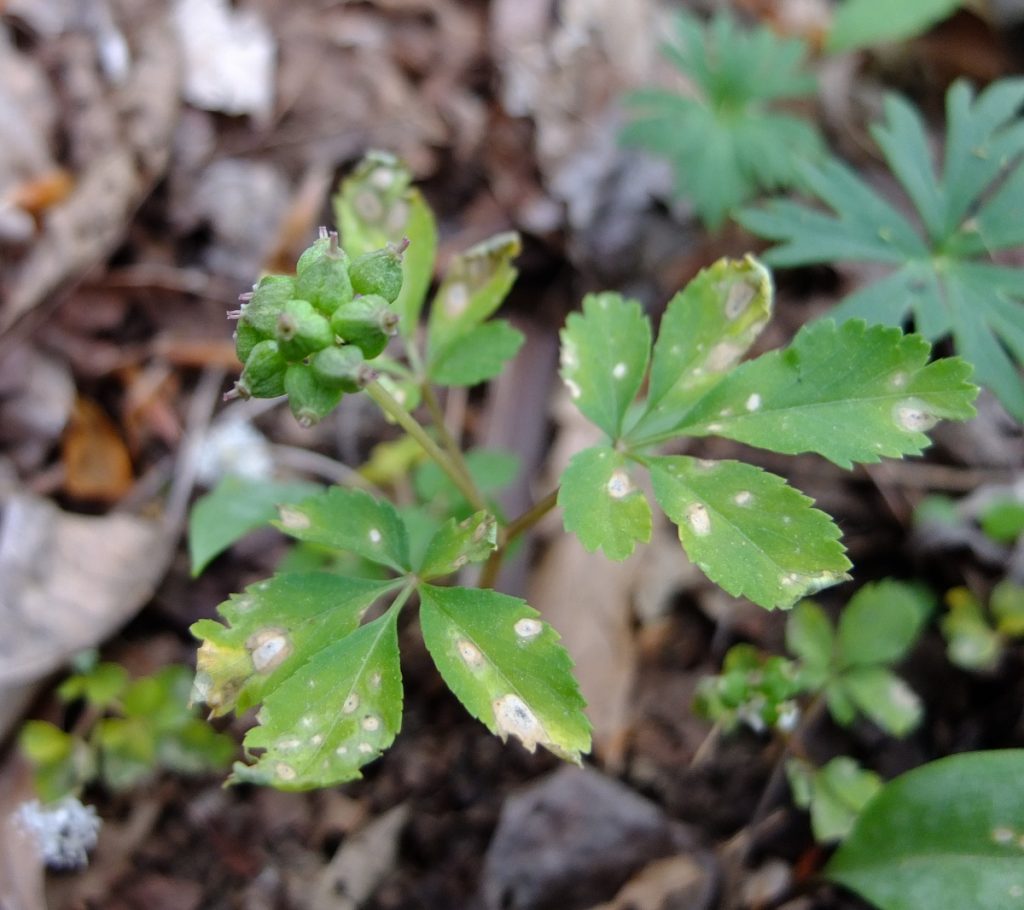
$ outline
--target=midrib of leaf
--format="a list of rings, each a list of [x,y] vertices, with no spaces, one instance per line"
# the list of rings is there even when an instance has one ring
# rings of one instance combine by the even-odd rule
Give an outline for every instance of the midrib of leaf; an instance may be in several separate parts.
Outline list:
[[[356,673],[352,679],[352,684],[345,694],[346,698],[355,692],[357,685],[362,678],[368,664],[375,652],[383,635],[388,632],[391,623],[397,621],[395,614],[400,612],[415,586],[407,582],[402,591],[380,618],[389,617],[389,622],[382,622],[376,635],[367,649]],[[311,773],[314,763],[321,758],[337,727],[347,717],[339,713],[329,727],[322,743],[311,753],[310,758],[302,769],[302,778]],[[322,706],[325,701],[336,699],[338,692],[328,689],[317,704]],[[323,708],[319,706],[318,710],[322,712]]]

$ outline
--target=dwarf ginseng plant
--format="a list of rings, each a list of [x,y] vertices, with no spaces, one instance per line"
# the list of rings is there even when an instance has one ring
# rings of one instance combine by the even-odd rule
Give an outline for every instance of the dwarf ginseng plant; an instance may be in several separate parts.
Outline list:
[[[973,414],[969,367],[957,358],[930,363],[928,342],[890,327],[823,323],[802,331],[788,348],[739,364],[772,313],[771,275],[756,260],[721,261],[703,272],[669,303],[656,344],[641,305],[612,292],[589,296],[562,334],[562,377],[579,410],[606,433],[606,442],[576,454],[555,490],[522,515],[499,522],[466,458],[444,428],[435,387],[475,384],[496,375],[518,348],[522,336],[502,320],[490,319],[514,281],[518,238],[504,234],[457,257],[436,291],[422,345],[417,330],[433,268],[436,234],[431,213],[394,159],[375,155],[344,184],[336,204],[342,239],[326,234],[299,260],[296,276],[265,277],[239,314],[240,395],[287,395],[299,420],[309,423],[327,414],[345,392],[362,391],[420,445],[465,501],[465,510],[447,519],[404,510],[365,491],[338,487],[282,506],[275,526],[295,539],[349,554],[357,571],[280,573],[221,604],[223,623],[205,619],[192,627],[201,642],[194,695],[216,715],[261,705],[245,741],[250,763],[236,765],[232,778],[299,790],[353,779],[391,743],[400,729],[403,697],[397,631],[400,613],[416,600],[424,642],[445,682],[470,712],[496,734],[577,762],[590,747],[590,727],[567,654],[554,631],[523,601],[489,589],[508,546],[556,505],[585,546],[622,560],[651,535],[651,508],[636,482],[648,472],[656,501],[675,523],[688,556],[726,590],[770,608],[791,606],[805,595],[845,579],[849,566],[835,524],[781,478],[744,463],[659,454],[663,445],[688,437],[720,435],[784,453],[816,452],[842,466],[920,452],[939,418],[965,419]],[[448,583],[471,563],[485,564],[476,588]],[[399,334],[403,359],[381,354],[388,332]],[[432,421],[425,427],[415,415],[421,400]]]

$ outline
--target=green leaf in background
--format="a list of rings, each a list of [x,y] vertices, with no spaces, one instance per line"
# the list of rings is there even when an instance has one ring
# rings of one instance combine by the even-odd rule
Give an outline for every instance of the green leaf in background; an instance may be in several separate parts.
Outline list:
[[[1024,531],[1024,503],[1016,498],[1002,498],[987,506],[981,513],[979,517],[979,522],[985,534],[991,539],[1001,543],[1013,543]]]
[[[539,744],[562,758],[579,763],[582,754],[590,750],[590,724],[583,711],[585,705],[572,674],[572,664],[555,631],[538,618],[538,613],[521,600],[486,589],[446,588],[422,585],[420,618],[424,641],[445,682],[470,713],[501,738],[517,737],[531,753]]]
[[[784,266],[850,261],[873,262],[890,267],[880,279],[857,290],[830,314],[839,320],[860,319],[900,326],[912,314],[916,330],[931,342],[951,333],[958,353],[973,364],[978,381],[991,389],[1012,415],[1024,420],[1024,387],[1019,370],[1024,357],[1024,269],[992,262],[993,253],[1024,245],[1024,223],[1018,214],[1024,207],[1024,123],[1019,114],[1024,98],[1024,78],[997,80],[976,96],[964,80],[953,84],[946,97],[947,129],[942,172],[937,174],[933,163],[931,134],[918,110],[894,95],[885,100],[886,121],[871,130],[889,166],[916,210],[917,218],[907,219],[866,181],[834,158],[819,169],[806,168],[806,184],[831,212],[786,200],[774,201],[761,208],[747,210],[737,217],[749,230],[780,243],[764,255],[769,265]],[[880,22],[889,22],[910,4],[888,4]]]
[[[844,0],[836,14],[829,32],[826,46],[829,51],[849,50],[882,43],[903,41],[915,37],[949,16],[963,4],[963,0],[902,0],[898,3],[893,3],[889,0]]]
[[[399,330],[406,339],[414,333],[432,279],[437,246],[437,229],[433,214],[417,189],[411,185],[412,175],[398,159],[388,153],[370,152],[351,176],[343,180],[334,202],[335,216],[346,251],[353,258],[407,238],[410,244],[403,255],[403,286],[392,307],[400,317]]]
[[[919,335],[904,335],[897,329],[855,320],[838,325],[829,320],[804,326],[788,348],[769,352],[736,368],[691,410],[676,432],[692,435],[717,435],[781,453],[815,452],[847,469],[855,462],[876,463],[882,456],[895,457],[919,453],[931,442],[924,433],[942,419],[967,419],[975,414],[972,403],[978,389],[969,383],[970,365],[956,357],[928,363],[931,346]]]
[[[855,760],[841,755],[818,769],[799,759],[787,761],[786,770],[795,804],[810,811],[813,832],[816,840],[823,843],[841,840],[847,836],[864,807],[882,787],[882,780],[876,773],[861,768]]]
[[[838,659],[844,667],[895,663],[903,658],[916,641],[933,608],[932,597],[922,587],[893,580],[885,580],[863,586],[850,600],[840,615],[838,627]]]
[[[330,641],[266,696],[257,717],[259,725],[248,732],[243,743],[247,750],[262,750],[251,765],[236,763],[231,781],[270,784],[283,790],[299,790],[330,786],[361,777],[360,768],[379,756],[393,741],[401,725],[403,696],[397,636],[398,609],[394,608],[344,638]]]
[[[941,618],[940,625],[943,634],[947,641],[947,652],[951,662],[966,669],[978,671],[988,671],[996,668],[1003,654],[1003,643],[1001,637],[991,625],[979,600],[964,586],[947,591],[946,599],[950,611]]]
[[[251,480],[228,475],[211,492],[199,498],[194,505],[189,516],[188,541],[192,576],[197,577],[215,557],[250,532],[270,523],[277,514],[277,507],[282,504],[298,502],[320,491],[323,487],[309,482],[277,482],[265,480]]]
[[[82,697],[93,707],[101,709],[105,708],[121,695],[128,683],[128,673],[121,665],[111,662],[103,662],[97,664],[86,672],[70,676],[58,687],[57,694],[63,701],[69,702]]]
[[[272,524],[296,539],[352,552],[368,560],[388,567],[402,574],[410,565],[406,530],[394,506],[361,490],[332,487],[316,496],[279,509],[280,519]]]
[[[587,448],[573,456],[562,476],[558,496],[558,503],[562,510],[565,529],[575,534],[590,553],[601,548],[609,559],[623,560],[632,553],[637,542],[650,542],[652,527],[651,509],[645,495],[635,486],[627,460],[622,454],[607,446]]]
[[[990,608],[995,619],[997,629],[1001,634],[1015,638],[1024,637],[1024,587],[1009,579],[1005,579],[994,586],[990,599]]]
[[[812,501],[777,476],[750,465],[733,461],[703,461],[681,455],[647,458],[656,499],[669,518],[678,525],[680,539],[689,557],[708,577],[733,596],[743,596],[767,608],[790,607],[801,598],[845,580],[850,564],[839,541],[840,531],[826,514],[812,507]]]
[[[503,302],[519,273],[512,263],[522,250],[520,236],[512,231],[495,236],[454,257],[432,303],[428,321],[428,335],[429,365],[433,364],[444,355],[446,348],[489,318]]]
[[[430,371],[433,381],[444,386],[471,386],[495,377],[503,371],[507,361],[515,357],[525,340],[525,336],[503,319],[496,319],[472,328],[443,347],[432,361]]]
[[[521,469],[521,460],[514,453],[501,450],[473,449],[464,454],[467,468],[475,484],[486,494],[492,494],[511,484]],[[464,499],[450,479],[435,462],[425,461],[415,473],[413,481],[417,496],[426,504],[442,500],[446,509],[457,503],[463,503]]]
[[[637,426],[628,431],[632,439],[655,433],[679,424],[685,412],[739,362],[771,317],[774,293],[770,273],[750,255],[742,260],[723,259],[703,270],[669,301],[661,322],[652,360],[649,391],[644,415]]]
[[[911,771],[886,785],[861,813],[850,835],[824,870],[828,878],[853,890],[883,910],[965,910],[978,907],[987,910],[1014,910],[1024,899],[1024,878],[1021,842],[1024,833],[1024,749],[962,754],[942,759]]]
[[[896,737],[903,737],[918,726],[923,716],[923,707],[918,696],[902,679],[883,667],[875,665],[855,668],[844,672],[837,680],[830,684],[829,691],[838,690],[843,694],[835,696],[852,705],[880,727]],[[845,724],[851,721],[832,713],[838,722]]]
[[[831,622],[823,609],[811,600],[803,600],[795,606],[787,619],[786,628],[786,648],[802,661],[804,673],[811,685],[816,687],[823,685],[828,678],[835,660],[835,631]]]
[[[586,295],[582,313],[571,313],[561,334],[561,375],[578,409],[614,441],[620,437],[625,413],[642,385],[650,355],[651,341],[650,323],[639,302],[611,292]]]
[[[217,609],[227,624],[206,618],[192,625],[191,633],[202,642],[197,654],[197,668],[192,698],[205,703],[216,717],[231,711],[244,712],[291,675],[321,648],[354,632],[371,604],[401,582],[346,578],[326,572],[280,574],[250,586],[242,594],[235,594]]]
[[[454,573],[470,562],[479,562],[488,558],[497,546],[497,524],[495,518],[487,512],[481,511],[462,521],[452,518],[441,527],[427,545],[426,552],[417,574],[419,578],[430,579]]]
[[[622,142],[668,159],[674,168],[678,195],[692,200],[699,216],[709,228],[716,229],[730,212],[762,191],[790,186],[798,181],[797,161],[819,157],[824,146],[813,124],[775,109],[777,101],[812,95],[816,84],[806,65],[807,48],[801,40],[780,38],[767,27],[741,28],[729,13],[722,11],[707,26],[690,14],[678,14],[671,42],[663,47],[664,56],[683,74],[692,90],[687,94],[652,87],[632,93],[624,99],[631,121],[621,133]]]

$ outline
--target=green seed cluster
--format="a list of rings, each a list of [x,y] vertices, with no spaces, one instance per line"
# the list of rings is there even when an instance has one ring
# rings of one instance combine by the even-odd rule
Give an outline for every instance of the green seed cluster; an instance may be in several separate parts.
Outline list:
[[[225,398],[276,397],[287,393],[292,411],[301,425],[309,427],[321,420],[337,406],[344,393],[359,391],[377,375],[367,362],[380,355],[397,330],[398,316],[391,307],[402,287],[402,246],[372,251],[351,260],[339,243],[337,234],[321,227],[320,236],[299,258],[295,276],[266,275],[249,294],[242,295],[243,306],[231,315],[239,320],[235,335],[237,356],[244,365],[242,375]]]

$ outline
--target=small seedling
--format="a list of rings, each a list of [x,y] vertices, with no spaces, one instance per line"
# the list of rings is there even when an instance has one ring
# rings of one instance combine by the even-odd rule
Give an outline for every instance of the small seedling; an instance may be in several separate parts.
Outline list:
[[[28,721],[19,734],[19,746],[33,767],[36,791],[47,804],[79,792],[96,781],[114,791],[136,787],[161,769],[181,774],[194,774],[224,769],[236,750],[233,739],[217,732],[185,706],[192,681],[189,669],[171,665],[151,676],[132,680],[119,664],[102,662],[87,666],[64,681],[56,692],[65,705],[81,704],[82,713],[71,733],[47,721]]]
[[[947,128],[941,175],[933,165],[929,135],[919,112],[903,99],[891,95],[885,102],[886,121],[872,131],[889,167],[915,209],[917,218],[909,219],[853,171],[833,157],[821,166],[802,165],[806,185],[832,212],[787,200],[776,200],[762,208],[745,210],[738,218],[749,230],[781,243],[766,253],[765,260],[776,267],[849,261],[878,263],[889,268],[889,274],[854,293],[829,314],[838,321],[857,319],[899,325],[912,315],[917,332],[932,341],[951,333],[959,353],[975,365],[977,378],[994,392],[1012,415],[1024,420],[1024,388],[1018,367],[1024,358],[1024,269],[992,261],[995,253],[1024,245],[1024,230],[1019,214],[1024,205],[1024,121],[1017,115],[1024,100],[1024,79],[1003,79],[976,95],[965,82],[954,83],[946,97]]]
[[[882,787],[882,779],[875,773],[864,769],[854,760],[846,756],[838,756],[819,769],[803,759],[790,759],[786,765],[786,772],[794,802],[797,806],[810,812],[812,829],[815,839],[822,843],[842,840],[848,835],[861,812]]]
[[[965,587],[955,588],[946,594],[948,612],[941,620],[942,631],[947,641],[949,658],[956,665],[973,671],[991,671],[997,668],[1009,643],[1024,638],[1024,588],[1008,580],[1004,580],[995,586],[991,594],[987,612],[978,597]]]
[[[765,27],[742,29],[728,12],[721,12],[706,26],[693,16],[681,12],[676,18],[673,40],[663,46],[664,55],[690,83],[693,91],[687,94],[654,88],[633,92],[624,99],[632,121],[622,130],[622,141],[665,158],[673,164],[679,196],[692,200],[700,218],[711,228],[717,228],[736,207],[768,191],[790,187],[799,182],[798,160],[818,158],[824,149],[819,134],[810,122],[779,110],[779,102],[813,95],[816,82],[804,63],[808,48],[798,39],[782,39]]]
[[[577,762],[590,745],[590,728],[568,658],[555,633],[524,601],[489,590],[506,553],[547,511],[561,505],[565,526],[588,548],[622,560],[651,535],[651,510],[636,475],[648,471],[656,500],[676,524],[689,557],[724,589],[773,609],[845,579],[849,566],[834,523],[784,480],[749,464],[659,454],[663,445],[686,437],[721,436],[786,453],[814,451],[842,466],[921,452],[936,421],[971,417],[974,389],[962,360],[928,361],[928,343],[891,328],[827,323],[802,331],[788,348],[739,364],[772,315],[771,275],[756,260],[722,261],[703,272],[669,303],[653,350],[651,324],[638,302],[614,293],[590,295],[562,332],[561,375],[577,408],[603,431],[607,440],[574,456],[557,489],[507,523],[487,499],[484,456],[464,453],[445,428],[435,386],[472,385],[498,374],[523,337],[494,314],[514,281],[518,237],[502,234],[456,258],[440,284],[428,317],[424,347],[416,331],[431,277],[436,236],[432,216],[396,161],[377,154],[360,167],[335,199],[344,242],[327,232],[298,261],[299,278],[270,305],[287,308],[308,269],[325,257],[349,270],[338,291],[320,281],[312,305],[337,328],[337,307],[376,293],[396,316],[401,355],[364,350],[357,385],[432,459],[416,473],[422,498],[444,501],[403,510],[365,491],[338,487],[280,506],[276,526],[293,539],[348,560],[345,575],[328,569],[282,572],[220,605],[223,623],[205,619],[192,628],[201,641],[194,695],[217,715],[261,705],[245,741],[250,763],[236,765],[233,777],[296,790],[352,780],[391,743],[401,726],[402,692],[397,633],[399,615],[415,595],[424,641],[443,679],[468,710],[495,733]],[[282,350],[278,315],[273,342],[281,360],[270,359],[300,421],[324,417],[348,391],[309,369],[298,387],[287,378],[317,352]],[[474,563],[485,563],[476,588],[448,583]],[[265,278],[238,317],[245,325],[263,287],[285,286],[286,277]],[[434,421],[428,431],[412,412],[421,400]],[[357,342],[338,335],[323,350],[343,350]],[[388,285],[366,283],[368,274],[386,268]],[[294,337],[322,340],[312,324]]]

